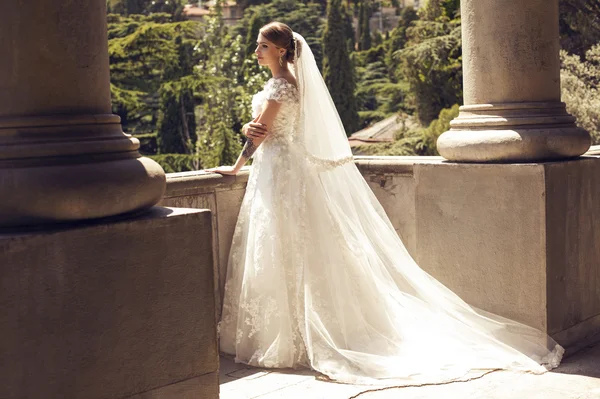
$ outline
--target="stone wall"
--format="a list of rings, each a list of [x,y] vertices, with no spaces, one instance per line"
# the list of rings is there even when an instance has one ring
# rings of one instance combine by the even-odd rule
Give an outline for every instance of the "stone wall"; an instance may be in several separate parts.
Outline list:
[[[356,164],[381,203],[410,253],[423,268],[474,306],[520,321],[549,332],[563,344],[572,347],[594,340],[600,328],[600,239],[596,232],[600,226],[600,159],[590,156],[571,161],[556,163],[507,164],[460,164],[448,162],[438,157],[356,157]],[[215,296],[220,303],[226,271],[228,252],[248,173],[247,169],[237,177],[223,177],[203,172],[192,172],[169,175],[164,206],[208,207],[214,212],[215,262],[218,291]]]
[[[216,310],[216,318],[220,319],[221,304],[226,272],[228,256],[235,225],[245,190],[249,172],[249,168],[245,168],[240,174],[234,177],[230,176],[225,177],[200,171],[168,174],[168,189],[160,205],[174,207],[209,209],[212,211],[212,243]]]

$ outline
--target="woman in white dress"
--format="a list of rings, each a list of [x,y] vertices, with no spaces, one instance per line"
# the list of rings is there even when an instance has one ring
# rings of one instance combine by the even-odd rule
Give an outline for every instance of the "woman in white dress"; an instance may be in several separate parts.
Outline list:
[[[280,368],[309,367],[337,381],[351,383],[389,383],[409,385],[459,380],[499,369],[540,373],[559,365],[564,350],[544,333],[527,326],[471,308],[457,296],[417,266],[407,251],[381,206],[354,164],[343,126],[310,50],[304,39],[286,25],[275,22],[261,28],[255,51],[259,64],[269,67],[273,76],[253,99],[253,121],[244,126],[243,131],[248,139],[236,165],[216,168],[211,171],[228,175],[237,173],[251,156],[253,164],[235,231],[228,266],[220,331],[220,348],[240,362],[259,367]]]

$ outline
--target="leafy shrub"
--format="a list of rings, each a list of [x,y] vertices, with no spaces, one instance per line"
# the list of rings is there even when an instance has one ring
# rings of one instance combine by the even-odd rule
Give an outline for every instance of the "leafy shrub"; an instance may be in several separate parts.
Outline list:
[[[582,128],[587,130],[592,137],[592,144],[600,144],[600,43],[586,52],[586,61],[582,61],[580,57],[576,55],[570,55],[565,51],[561,51],[561,76],[562,98],[567,105],[567,111],[577,118],[577,124]]]

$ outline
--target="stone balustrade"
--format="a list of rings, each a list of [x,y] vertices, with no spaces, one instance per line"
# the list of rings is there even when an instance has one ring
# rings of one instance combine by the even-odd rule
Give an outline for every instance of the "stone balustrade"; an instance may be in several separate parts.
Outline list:
[[[600,149],[594,146],[587,157],[561,163],[530,164],[527,168],[522,164],[463,164],[447,162],[440,157],[356,157],[355,163],[384,208],[410,253],[424,269],[449,287],[474,306],[518,320],[547,331],[564,344],[571,347],[588,343],[600,328],[600,298],[595,281],[600,281],[599,255],[600,243],[594,241],[592,232],[600,222],[600,210],[595,204],[600,203],[600,173],[595,166],[595,152]],[[250,168],[246,168],[237,176],[221,176],[202,171],[167,174],[167,192],[160,205],[178,207],[211,209],[213,218],[213,255],[218,319],[231,241]],[[565,164],[570,165],[568,174],[562,169]]]

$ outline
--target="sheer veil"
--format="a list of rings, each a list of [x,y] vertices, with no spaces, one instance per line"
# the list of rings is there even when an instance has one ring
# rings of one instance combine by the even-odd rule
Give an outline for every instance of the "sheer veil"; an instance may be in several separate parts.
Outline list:
[[[481,370],[502,369],[541,372],[557,366],[564,350],[543,332],[516,322],[472,308],[451,291],[418,267],[405,247],[375,196],[352,161],[352,155],[342,123],[310,49],[303,37],[295,32],[296,52],[294,66],[300,97],[300,108],[294,140],[300,165],[294,169],[294,175],[289,179],[298,198],[286,224],[297,229],[294,246],[298,284],[295,293],[298,305],[295,316],[301,323],[299,330],[310,366],[336,380],[355,383],[378,383],[382,380],[395,379],[395,383],[408,385],[456,380]]]
[[[300,96],[300,117],[298,129],[303,134],[298,137],[310,160],[323,166],[333,166],[352,161],[352,154],[343,125],[330,94],[318,68],[313,54],[305,40],[300,34],[294,32],[294,39],[296,43],[296,54],[294,58],[294,65]]]

